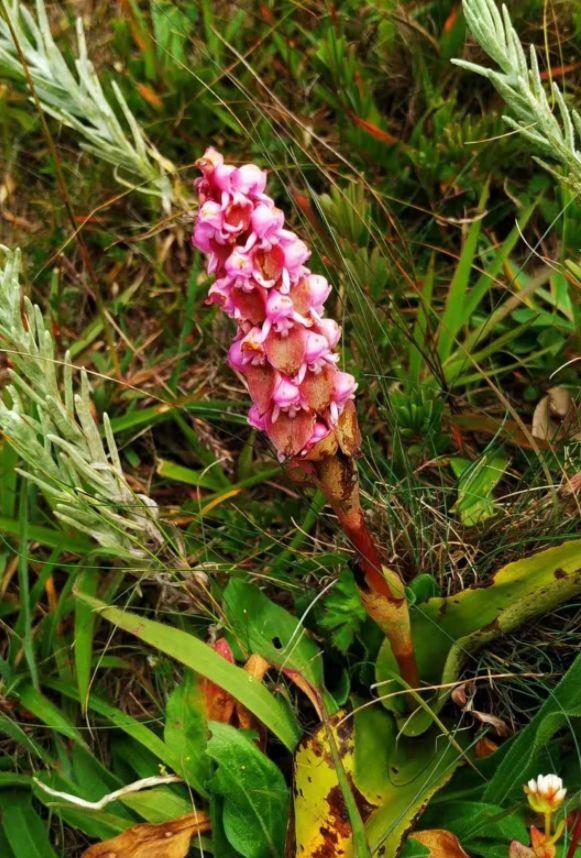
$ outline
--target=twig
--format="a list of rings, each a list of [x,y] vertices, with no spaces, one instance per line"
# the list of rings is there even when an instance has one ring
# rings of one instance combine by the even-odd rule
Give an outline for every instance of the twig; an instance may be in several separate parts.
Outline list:
[[[74,805],[88,810],[97,811],[101,810],[111,803],[127,795],[164,784],[183,782],[183,779],[175,775],[166,775],[162,776],[152,776],[138,780],[119,789],[107,794],[97,801],[89,801],[68,793],[56,790],[48,786],[37,778],[33,778],[33,782],[42,790],[53,797],[62,799]]]

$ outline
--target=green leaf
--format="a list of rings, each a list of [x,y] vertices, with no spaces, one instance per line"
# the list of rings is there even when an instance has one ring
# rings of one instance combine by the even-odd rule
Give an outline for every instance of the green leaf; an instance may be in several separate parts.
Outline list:
[[[393,717],[377,705],[363,709],[355,710],[354,720],[355,738],[355,747],[353,779],[356,787],[369,803],[378,807],[382,802],[389,776],[389,763],[395,747],[396,737],[396,729]]]
[[[169,0],[154,0],[151,4],[151,14],[157,53],[162,64],[169,69],[178,69],[185,62],[185,45],[190,35],[193,26],[190,20],[175,3],[169,2]]]
[[[470,853],[475,842],[482,841],[499,841],[506,848],[506,844],[512,840],[527,842],[528,832],[524,820],[519,816],[498,805],[482,801],[439,801],[428,808],[422,820],[422,826],[426,828],[442,828],[455,834]]]
[[[83,711],[86,711],[92,665],[94,628],[96,619],[95,614],[88,605],[80,600],[76,600],[74,611],[74,652],[76,677],[80,700]],[[89,596],[95,595],[100,577],[99,570],[87,569],[82,571],[76,581],[75,585],[78,591],[85,593]]]
[[[83,555],[89,553],[94,547],[89,540],[86,540],[81,537],[70,537],[62,531],[36,525],[28,524],[28,536],[30,540],[51,548],[58,548],[70,553]],[[20,526],[19,522],[10,518],[0,517],[0,533],[9,536],[19,536],[20,532]]]
[[[459,478],[458,489],[458,498],[453,508],[458,513],[463,524],[467,526],[471,526],[480,523],[495,514],[495,505],[492,499],[492,491],[504,474],[508,464],[508,457],[503,453],[487,451],[475,462],[453,456],[449,461],[455,474]]]
[[[303,625],[283,608],[272,602],[258,587],[233,577],[224,591],[222,607],[239,641],[248,654],[257,653],[274,666],[298,672],[314,690],[317,696],[323,696],[330,715],[338,708],[335,702],[324,690],[322,653],[309,636]]]
[[[51,757],[43,747],[39,744],[26,732],[22,728],[18,723],[0,712],[0,734],[7,736],[13,741],[17,743],[30,754],[37,757],[47,765],[51,763]]]
[[[271,730],[289,750],[293,750],[299,738],[299,728],[295,718],[288,708],[259,682],[242,669],[226,661],[209,646],[186,632],[107,605],[100,601],[79,593],[78,598],[82,599],[111,623],[134,635],[149,645],[170,656],[230,693]]]
[[[466,312],[466,294],[482,226],[482,219],[489,193],[489,181],[483,187],[478,208],[478,214],[473,221],[470,226],[463,244],[462,251],[450,285],[438,337],[438,353],[442,363],[448,358],[455,344],[456,337],[463,326],[468,323],[469,317]]]
[[[26,686],[19,691],[19,698],[20,704],[42,722],[58,733],[73,741],[83,747],[88,748],[80,733],[55,704],[42,694],[31,686]]]
[[[179,482],[214,491],[219,491],[224,490],[224,485],[223,474],[220,468],[220,464],[217,460],[213,466],[202,470],[195,470],[188,468],[167,460],[159,459],[156,468],[156,472],[160,476],[175,482]]]
[[[431,854],[431,850],[427,847],[412,838],[408,838],[403,845],[398,858],[425,858]]]
[[[570,719],[581,717],[581,655],[578,655],[573,664],[528,725],[503,747],[500,753],[503,758],[484,792],[484,800],[496,804],[503,804],[509,797],[521,794],[523,784],[532,776],[538,773],[535,768],[536,755],[542,747],[546,745],[556,732],[570,723]]]
[[[431,684],[454,682],[466,659],[484,645],[500,636],[511,632],[534,617],[550,611],[581,594],[581,542],[570,541],[508,564],[496,572],[487,586],[469,588],[453,596],[433,598],[422,604],[412,606],[410,615],[418,665],[421,678]],[[383,696],[398,688],[391,678],[398,670],[389,645],[384,641],[376,665],[376,673]],[[401,726],[407,734],[412,735],[428,728],[433,720],[425,713],[420,712],[414,717],[407,716]],[[434,711],[440,708],[449,692],[443,691],[433,697],[429,704]],[[385,700],[384,705],[398,714],[398,696]]]
[[[208,744],[208,753],[217,764],[217,770],[211,781],[211,789],[223,799],[222,823],[229,843],[245,858],[279,858],[283,854],[289,805],[289,794],[282,774],[273,762],[266,757],[246,735],[231,726],[211,721],[211,737]]]
[[[439,591],[439,586],[434,576],[428,573],[424,573],[416,576],[410,583],[408,588],[410,592],[408,596],[411,605],[425,602],[430,598],[438,595]]]
[[[396,858],[402,841],[420,812],[436,792],[449,781],[457,767],[464,759],[460,751],[434,730],[420,738],[400,738],[390,756],[389,767],[382,794],[382,805],[372,813],[366,823],[367,837],[372,854],[381,854],[386,858]]]
[[[4,834],[16,858],[58,858],[57,853],[51,848],[46,827],[32,806],[32,802],[29,794],[18,790],[9,793],[3,790],[0,794],[0,809],[1,823]]]
[[[169,788],[153,788],[124,796],[121,800],[124,805],[138,814],[149,823],[158,824],[170,821],[178,817],[192,812],[192,802],[190,797],[179,795]]]
[[[166,744],[181,761],[181,771],[187,782],[202,795],[207,795],[206,788],[209,770],[206,752],[207,738],[207,726],[202,698],[196,677],[191,671],[186,671],[183,683],[175,688],[167,701],[164,737]]]
[[[186,776],[182,769],[183,755],[174,751],[164,740],[144,724],[140,723],[137,719],[92,694],[88,697],[88,708],[101,715],[121,730],[150,751],[164,764],[179,774]],[[78,701],[78,693],[74,687],[58,680],[52,680],[46,685]]]
[[[362,624],[366,619],[367,615],[362,603],[352,573],[346,569],[340,576],[329,594],[323,601],[323,613],[319,623],[322,628],[331,632],[331,639],[334,645],[342,652],[346,652],[351,645]]]

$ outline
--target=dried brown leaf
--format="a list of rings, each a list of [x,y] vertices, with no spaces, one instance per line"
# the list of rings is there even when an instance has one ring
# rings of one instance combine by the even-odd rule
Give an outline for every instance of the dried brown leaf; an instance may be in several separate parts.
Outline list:
[[[211,826],[209,817],[203,812],[194,812],[162,824],[139,824],[111,839],[93,845],[83,853],[82,858],[186,858],[190,849],[191,840],[195,835],[209,830]]]
[[[410,836],[425,846],[430,850],[430,858],[469,858],[468,853],[465,852],[456,836],[450,832],[442,829],[434,829],[415,832]]]

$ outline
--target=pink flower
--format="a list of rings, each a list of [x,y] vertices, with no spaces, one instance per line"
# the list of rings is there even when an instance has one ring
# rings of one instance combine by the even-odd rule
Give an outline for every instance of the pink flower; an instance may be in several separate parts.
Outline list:
[[[327,318],[322,318],[318,320],[317,328],[325,338],[328,344],[330,349],[335,349],[339,342],[341,335],[341,330],[338,324],[333,319]]]
[[[267,414],[261,414],[257,406],[253,405],[250,409],[247,416],[248,422],[252,427],[262,431],[267,431],[270,424],[269,418]]]
[[[353,398],[357,386],[352,375],[336,369],[341,329],[334,319],[323,317],[324,305],[332,289],[325,277],[311,272],[305,265],[311,255],[308,246],[291,231],[284,228],[284,215],[265,193],[266,173],[253,163],[237,167],[224,163],[223,156],[211,147],[197,163],[202,175],[195,183],[200,201],[192,242],[206,257],[207,273],[217,276],[208,293],[208,303],[216,304],[237,323],[237,333],[229,351],[228,360],[232,368],[243,375],[253,402],[247,418],[250,425],[268,434],[281,460],[288,457],[324,455],[337,448],[336,426],[348,402]]]
[[[251,217],[252,230],[255,240],[267,240],[276,235],[282,229],[284,222],[284,216],[283,212],[273,206],[263,203],[259,203],[253,210]]]
[[[283,376],[279,376],[275,384],[273,392],[273,400],[274,406],[272,414],[272,422],[274,423],[279,415],[280,411],[286,411],[292,418],[301,407],[301,401],[300,388],[289,379]]]
[[[258,196],[262,194],[265,188],[267,179],[266,172],[262,170],[254,164],[247,164],[233,170],[230,180],[232,189],[247,195]]]
[[[224,266],[225,273],[234,280],[234,285],[239,285],[242,289],[246,285],[247,288],[251,288],[252,284],[243,284],[238,282],[239,279],[245,280],[249,280],[253,274],[254,268],[252,260],[249,255],[235,246],[231,253],[226,260]]]

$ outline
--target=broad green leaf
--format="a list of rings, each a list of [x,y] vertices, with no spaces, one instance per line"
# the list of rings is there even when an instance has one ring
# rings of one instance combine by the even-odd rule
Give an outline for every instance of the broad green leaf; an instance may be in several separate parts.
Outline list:
[[[256,653],[278,668],[296,672],[305,679],[318,698],[324,698],[330,715],[337,709],[335,702],[324,690],[322,654],[299,621],[280,606],[271,601],[259,588],[236,578],[232,578],[224,591],[222,607],[238,641],[248,655]]]
[[[388,774],[382,796],[382,804],[371,815],[366,823],[366,830],[372,854],[381,854],[386,858],[396,858],[404,837],[411,828],[418,815],[435,793],[449,781],[458,765],[464,760],[461,752],[443,736],[433,731],[419,738],[400,737],[390,758]]]
[[[168,788],[159,787],[128,794],[121,799],[123,805],[132,810],[148,822],[154,824],[160,824],[190,813],[194,810],[191,799]]]
[[[3,789],[0,793],[0,815],[1,825],[5,836],[16,858],[57,858],[57,854],[53,849],[50,843],[46,826],[35,811],[29,794],[18,790],[8,792]]]
[[[166,715],[164,731],[164,737],[166,744],[181,761],[181,771],[189,784],[195,788],[201,795],[205,795],[209,770],[206,752],[207,738],[207,727],[202,696],[195,676],[191,671],[187,671],[182,684],[176,687],[168,699],[166,705]]]
[[[95,614],[88,605],[80,600],[76,600],[74,611],[75,622],[74,631],[74,652],[76,677],[80,700],[83,711],[86,711],[92,665],[94,628],[96,618]],[[100,577],[100,571],[92,569],[85,569],[80,574],[75,583],[78,592],[83,592],[90,596],[95,595]]]
[[[353,780],[356,787],[369,803],[375,807],[381,804],[388,784],[390,759],[394,751],[396,740],[396,729],[393,717],[377,704],[372,707],[361,709],[354,714],[355,748]]]
[[[367,613],[364,608],[351,570],[345,570],[339,577],[329,594],[324,598],[322,615],[319,621],[320,627],[330,631],[333,644],[342,652],[346,652],[351,645],[357,633],[367,618]]]
[[[464,801],[439,801],[428,808],[422,819],[422,827],[431,828],[443,828],[455,834],[469,852],[472,844],[479,841],[497,841],[504,846],[513,839],[526,842],[529,835],[523,818],[498,805],[481,801]]]
[[[412,838],[408,837],[408,838],[403,845],[400,853],[399,854],[399,858],[428,858],[430,855],[430,849]]]
[[[134,635],[149,645],[170,656],[230,693],[271,730],[289,750],[293,750],[299,738],[299,727],[291,711],[259,682],[242,669],[226,661],[210,647],[190,634],[117,608],[111,607],[100,601],[81,594],[77,597],[83,599],[111,623]]]
[[[538,774],[535,768],[535,758],[541,748],[546,745],[556,732],[570,723],[571,719],[581,718],[581,655],[578,655],[573,664],[529,724],[498,752],[502,759],[492,779],[484,791],[484,800],[496,804],[504,803],[509,797],[521,794],[522,786],[532,776]]]
[[[581,593],[581,541],[570,541],[506,565],[496,572],[488,586],[469,588],[453,596],[433,598],[422,604],[411,606],[412,632],[421,679],[431,684],[454,682],[466,659],[484,645],[502,635],[574,598]],[[387,640],[382,646],[376,668],[382,696],[398,688],[391,679],[397,668]],[[404,731],[411,735],[427,729],[433,721],[425,712],[419,712],[414,719],[406,715]],[[436,712],[448,693],[443,692],[428,702]],[[384,701],[387,707],[398,714],[398,696]]]
[[[492,498],[492,491],[503,476],[508,465],[508,457],[501,452],[486,451],[475,463],[459,457],[451,457],[450,463],[455,475],[459,478],[458,489],[458,498],[452,510],[458,513],[463,524],[467,526],[471,526],[480,523],[495,514],[495,504]]]
[[[244,733],[230,726],[216,722],[210,722],[211,737],[208,743],[208,753],[218,766],[210,784],[212,791],[223,799],[222,823],[229,843],[245,858],[279,858],[283,854],[289,805],[289,795],[283,776],[274,763],[266,757]]]
[[[129,820],[117,815],[109,809],[98,811],[88,811],[72,806],[65,806],[62,802],[56,811],[63,821],[72,828],[82,832],[92,839],[103,840],[114,836],[128,829],[133,823]],[[46,796],[43,802],[47,807],[54,809],[55,799]]]

